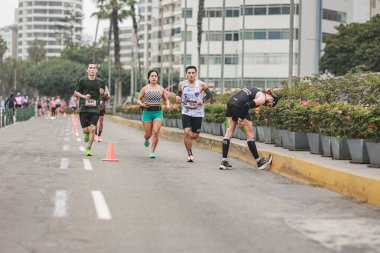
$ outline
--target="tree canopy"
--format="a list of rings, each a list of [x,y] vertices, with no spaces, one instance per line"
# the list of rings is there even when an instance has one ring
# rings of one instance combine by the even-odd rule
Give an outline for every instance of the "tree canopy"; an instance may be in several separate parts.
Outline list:
[[[346,25],[341,25],[337,27],[338,33],[333,35],[327,40],[323,55],[320,62],[320,68],[322,72],[326,70],[336,75],[342,75],[354,67],[360,65],[365,65],[370,70],[376,72],[380,72],[380,17],[378,14],[366,23],[353,23]]]

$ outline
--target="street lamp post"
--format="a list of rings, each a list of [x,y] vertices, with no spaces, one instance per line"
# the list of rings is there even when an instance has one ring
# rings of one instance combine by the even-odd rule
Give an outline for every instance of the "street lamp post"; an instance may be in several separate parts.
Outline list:
[[[222,44],[221,67],[221,73],[222,89],[221,93],[224,94],[224,60],[224,51],[225,33],[225,0],[223,0],[222,15]]]
[[[288,87],[291,88],[292,86],[293,65],[293,48],[294,30],[294,0],[290,0],[290,18],[289,44],[289,63],[288,82]]]
[[[185,0],[185,4],[184,17],[185,15],[184,22],[184,66],[186,69],[187,61],[187,0]]]
[[[243,0],[243,14],[242,31],[242,39],[241,37],[242,43],[241,61],[241,85],[244,86],[244,57],[245,51],[244,53],[245,47],[245,0]]]

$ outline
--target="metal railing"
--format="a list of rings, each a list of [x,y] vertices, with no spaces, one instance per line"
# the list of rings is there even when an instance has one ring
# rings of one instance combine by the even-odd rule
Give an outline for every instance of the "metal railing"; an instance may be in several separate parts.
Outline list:
[[[5,108],[0,109],[0,128],[3,127],[10,125],[16,122],[24,121],[28,120],[32,117],[35,116],[35,107],[30,107],[32,108],[25,108],[11,109]]]

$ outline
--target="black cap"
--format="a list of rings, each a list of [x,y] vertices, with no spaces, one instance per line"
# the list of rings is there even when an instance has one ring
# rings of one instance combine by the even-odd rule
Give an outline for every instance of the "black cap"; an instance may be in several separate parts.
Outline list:
[[[272,107],[276,106],[279,101],[279,98],[272,93],[271,95],[273,98],[273,106]]]

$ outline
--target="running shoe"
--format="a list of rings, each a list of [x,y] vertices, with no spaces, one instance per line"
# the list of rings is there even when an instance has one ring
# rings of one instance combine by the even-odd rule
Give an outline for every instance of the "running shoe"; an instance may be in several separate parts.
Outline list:
[[[90,148],[86,148],[85,152],[86,156],[92,156],[92,153]]]
[[[99,139],[98,134],[97,136],[95,133],[94,140],[98,142],[99,141],[98,137]]]
[[[150,158],[155,158],[156,156],[157,155],[153,152],[150,152],[149,155]]]
[[[101,136],[98,136],[98,141],[97,139],[98,142],[102,142],[102,140]]]
[[[260,161],[257,162],[258,169],[260,170],[264,170],[272,161],[272,156],[270,155],[266,158],[261,158]]]
[[[222,161],[222,162],[219,168],[221,170],[230,170],[232,169],[232,165],[230,165],[228,161]]]
[[[84,141],[87,142],[89,141],[89,133],[85,133],[87,134],[84,134]]]
[[[191,155],[189,157],[188,155],[187,162],[194,162],[194,157],[195,156]]]
[[[144,145],[145,147],[149,147],[150,144],[149,139],[145,139]]]

